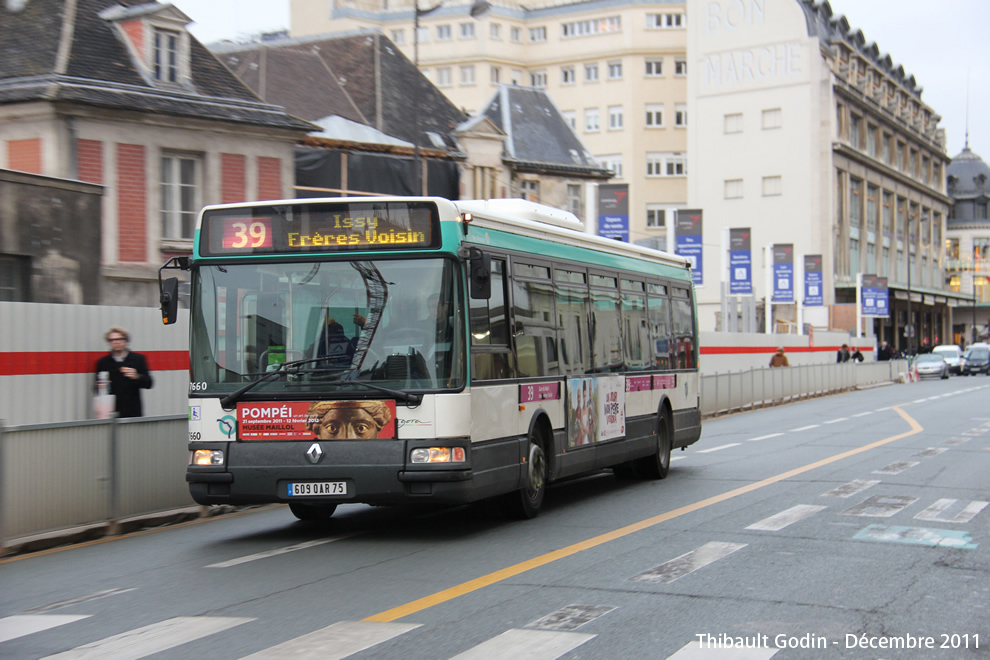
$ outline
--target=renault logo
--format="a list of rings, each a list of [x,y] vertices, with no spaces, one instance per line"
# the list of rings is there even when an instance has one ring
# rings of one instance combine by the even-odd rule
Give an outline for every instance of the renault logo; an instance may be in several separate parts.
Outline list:
[[[320,461],[323,456],[324,452],[323,451],[318,443],[314,443],[307,451],[305,455],[307,456],[311,463],[316,464]]]

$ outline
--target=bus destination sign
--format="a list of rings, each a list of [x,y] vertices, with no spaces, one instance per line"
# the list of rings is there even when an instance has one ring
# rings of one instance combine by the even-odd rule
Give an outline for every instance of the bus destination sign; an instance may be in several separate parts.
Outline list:
[[[208,210],[204,214],[200,248],[203,256],[221,256],[237,254],[289,254],[298,253],[408,249],[437,247],[439,243],[439,226],[435,205],[428,202],[386,202],[382,203],[329,203],[317,206],[298,206],[264,207]]]

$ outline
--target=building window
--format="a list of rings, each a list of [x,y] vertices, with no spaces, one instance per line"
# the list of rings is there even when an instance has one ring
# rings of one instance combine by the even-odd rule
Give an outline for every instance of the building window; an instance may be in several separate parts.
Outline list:
[[[877,155],[877,134],[878,130],[877,126],[868,123],[866,133],[866,141],[867,139],[866,148],[867,154],[875,158]]]
[[[881,139],[881,158],[883,163],[891,164],[891,142],[892,138],[890,134],[883,133]]]
[[[201,164],[199,158],[185,155],[163,155],[160,160],[160,181],[162,237],[168,239],[193,239],[196,220],[201,203]]]
[[[686,127],[687,123],[687,104],[675,104],[675,126],[680,127]]]
[[[724,180],[724,199],[741,199],[743,196],[743,180],[741,179]]]
[[[782,112],[780,108],[774,108],[772,109],[766,109],[762,111],[762,129],[767,130],[780,128],[782,124]]]
[[[531,28],[529,31],[529,38],[530,42],[546,42],[546,27],[539,27],[537,28]]]
[[[170,30],[154,29],[154,78],[160,82],[179,83],[179,52],[181,36],[179,32]]]
[[[577,37],[610,32],[616,32],[621,30],[621,18],[617,16],[605,18],[587,20],[565,23],[562,24],[562,36],[565,38]]]
[[[600,128],[600,116],[598,108],[590,108],[585,110],[585,132],[597,132]]]
[[[468,22],[466,23],[460,23],[460,38],[465,39],[475,39],[475,22]]]
[[[567,85],[574,84],[576,81],[576,75],[574,66],[566,66],[561,68],[561,80],[562,84]]]
[[[724,115],[724,133],[727,134],[741,133],[743,130],[743,117],[742,113],[733,113]]]
[[[622,78],[622,62],[620,61],[608,62],[608,76],[609,80],[618,80]]]
[[[522,29],[519,27],[510,27],[510,40],[517,43],[522,40]]]
[[[436,35],[437,41],[446,41],[452,39],[452,33],[450,25],[437,25],[436,28]]]
[[[28,287],[30,280],[30,258],[11,255],[0,255],[0,301],[19,302],[28,302],[30,297]]]
[[[404,29],[397,29],[391,31],[391,39],[395,45],[403,45],[405,42],[405,33]]]
[[[663,75],[663,59],[647,59],[645,62],[645,75],[649,77],[658,77]]]
[[[686,158],[680,153],[674,152],[672,153],[647,153],[646,157],[647,163],[647,177],[661,177],[686,176]]]
[[[575,111],[562,111],[561,115],[571,128],[571,129],[576,130],[576,115]]]
[[[687,61],[679,59],[675,61],[675,76],[687,76]]]
[[[428,27],[420,27],[416,32],[416,38],[419,43],[428,43],[430,40],[430,32]]]
[[[608,155],[596,156],[596,159],[602,167],[611,170],[614,174],[615,178],[623,178],[623,159],[621,154],[616,154],[614,155]]]
[[[490,81],[492,84],[496,84],[500,83],[501,71],[500,67],[495,66],[491,66],[490,71]]]
[[[501,31],[502,25],[499,23],[490,23],[490,39],[501,39]]]
[[[460,66],[460,81],[462,85],[475,85],[475,67],[472,65]]]
[[[577,184],[567,184],[567,189],[568,211],[569,211],[579,217],[583,216],[583,198],[581,185]]]
[[[621,130],[623,127],[623,106],[609,106],[608,110],[609,120],[609,130]]]
[[[520,85],[523,78],[523,72],[520,70],[512,70],[511,74],[512,76],[511,80],[511,84],[516,85]]]
[[[666,208],[650,207],[648,205],[646,213],[646,224],[647,228],[666,228]]]
[[[661,13],[657,14],[647,14],[647,27],[653,29],[666,29],[683,28],[686,23],[684,13]]]
[[[441,67],[436,70],[436,85],[439,87],[450,87],[452,84],[452,76],[450,67]]]
[[[854,113],[850,113],[849,136],[849,141],[851,146],[857,149],[861,149],[861,141],[862,117]]]
[[[520,195],[522,199],[534,202],[539,202],[539,181],[533,180],[520,180]]]
[[[545,88],[547,84],[547,75],[545,71],[535,72],[531,74],[531,87],[538,88]]]
[[[585,82],[597,82],[599,79],[598,63],[593,64],[585,64]]]
[[[646,127],[661,128],[664,126],[664,104],[646,104]]]
[[[764,197],[771,196],[780,196],[782,193],[782,177],[778,175],[779,176],[765,176],[762,180],[762,193]]]

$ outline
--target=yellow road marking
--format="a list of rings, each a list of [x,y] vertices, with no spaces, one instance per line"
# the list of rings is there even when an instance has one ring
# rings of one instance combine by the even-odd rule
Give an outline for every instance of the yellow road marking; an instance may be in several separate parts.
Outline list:
[[[841,460],[916,434],[923,430],[922,426],[897,406],[892,406],[893,410],[911,425],[911,430],[873,443],[832,456],[673,510],[528,560],[408,603],[365,618],[364,621],[391,622],[542,566],[662,523],[748,493]]]

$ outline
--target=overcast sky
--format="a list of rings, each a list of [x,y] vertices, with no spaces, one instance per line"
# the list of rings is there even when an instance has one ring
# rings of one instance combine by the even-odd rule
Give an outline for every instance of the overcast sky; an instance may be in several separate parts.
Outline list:
[[[972,150],[990,163],[990,120],[985,118],[990,107],[990,40],[986,34],[990,23],[990,0],[829,0],[834,14],[845,14],[851,25],[863,30],[867,41],[875,41],[881,52],[889,53],[894,62],[902,64],[924,89],[921,99],[943,117],[940,126],[946,130],[948,156],[953,157],[962,150],[965,138],[968,90],[969,125],[969,145]],[[289,28],[289,0],[170,0],[195,22],[189,29],[203,43]]]

